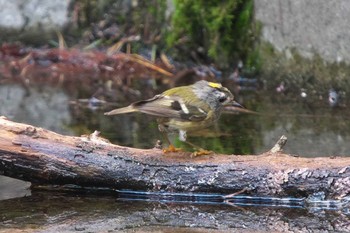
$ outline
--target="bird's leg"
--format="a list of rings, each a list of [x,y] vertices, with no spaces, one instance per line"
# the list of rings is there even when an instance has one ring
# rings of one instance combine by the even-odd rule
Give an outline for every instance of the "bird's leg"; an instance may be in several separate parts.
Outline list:
[[[174,152],[178,152],[183,150],[180,148],[176,148],[170,141],[166,132],[163,131],[162,134],[165,139],[168,143],[169,144],[168,148],[164,149],[163,150],[164,153]]]
[[[188,141],[186,141],[187,135],[186,136],[186,131],[180,130],[179,133],[179,138],[181,141],[186,143],[192,147],[192,148],[196,151],[192,153],[192,156],[207,155],[213,153],[212,151],[209,151],[202,148]]]
[[[168,137],[165,127],[162,125],[158,125],[159,130],[162,134],[163,138],[167,141],[168,145],[169,145],[168,148],[164,149],[163,150],[164,153],[174,152],[178,152],[183,150],[180,148],[176,148],[171,142]]]
[[[195,151],[192,154],[192,156],[197,157],[195,156],[206,155],[214,153],[212,152],[214,151],[210,151],[202,148],[188,141],[185,141],[185,143],[186,143],[192,147]]]

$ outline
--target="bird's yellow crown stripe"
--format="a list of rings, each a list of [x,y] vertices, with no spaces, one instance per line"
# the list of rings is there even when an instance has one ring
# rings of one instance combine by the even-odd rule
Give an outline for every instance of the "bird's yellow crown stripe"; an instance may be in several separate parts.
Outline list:
[[[220,88],[223,86],[219,83],[209,82],[209,86],[215,88]]]

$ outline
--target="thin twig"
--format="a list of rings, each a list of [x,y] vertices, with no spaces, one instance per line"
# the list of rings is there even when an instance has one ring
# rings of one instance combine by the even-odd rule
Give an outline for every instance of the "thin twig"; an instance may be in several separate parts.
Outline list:
[[[270,151],[272,153],[281,152],[287,141],[287,137],[284,135],[283,134],[273,147]]]

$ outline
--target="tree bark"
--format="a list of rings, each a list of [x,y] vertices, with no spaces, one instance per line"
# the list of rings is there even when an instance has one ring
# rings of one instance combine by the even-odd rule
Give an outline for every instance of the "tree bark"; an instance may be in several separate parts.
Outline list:
[[[191,157],[189,153],[185,152],[165,154],[159,149],[137,149],[114,145],[94,134],[87,136],[76,137],[60,135],[47,130],[29,125],[13,122],[1,116],[0,121],[0,171],[3,175],[43,185],[76,185],[84,187],[100,187],[121,190],[156,191],[229,194],[244,190],[245,194],[257,196],[294,197],[307,197],[316,193],[322,193],[326,199],[340,199],[350,195],[350,157],[331,157],[307,158],[291,156],[280,152],[269,152],[259,155],[227,155],[215,154],[195,157]]]

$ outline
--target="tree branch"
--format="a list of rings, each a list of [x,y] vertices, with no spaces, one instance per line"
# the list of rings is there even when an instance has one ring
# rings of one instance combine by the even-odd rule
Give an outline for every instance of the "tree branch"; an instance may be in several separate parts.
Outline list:
[[[101,187],[121,190],[126,189],[145,191],[189,192],[198,193],[207,192],[212,193],[231,194],[243,190],[250,195],[283,197],[287,196],[300,197],[306,197],[317,192],[324,192],[328,199],[339,199],[350,195],[350,157],[336,158],[298,158],[278,152],[273,153],[269,152],[259,155],[225,155],[215,154],[191,158],[189,153],[185,152],[165,154],[159,149],[137,149],[114,145],[94,134],[89,136],[76,137],[60,135],[47,130],[29,125],[12,122],[3,117],[0,120],[0,171],[3,175],[43,185],[50,184],[58,185],[71,184],[86,187]]]

